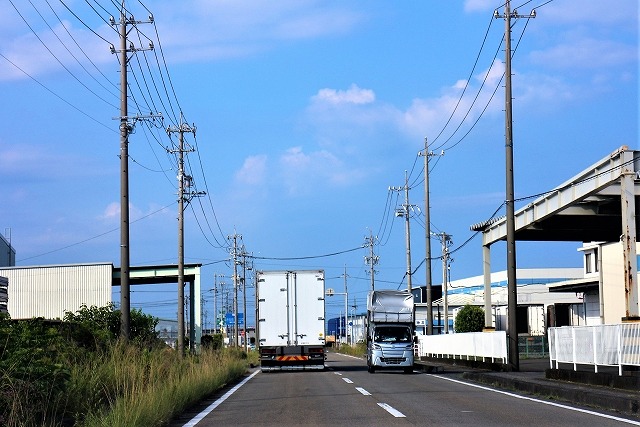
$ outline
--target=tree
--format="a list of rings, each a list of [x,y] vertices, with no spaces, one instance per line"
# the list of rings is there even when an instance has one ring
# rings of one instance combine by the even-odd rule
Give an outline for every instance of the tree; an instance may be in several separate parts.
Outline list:
[[[94,340],[97,347],[103,346],[118,338],[120,331],[120,323],[121,321],[120,310],[116,309],[114,303],[109,303],[108,305],[101,307],[83,305],[76,313],[66,312],[64,316],[64,321],[74,323],[80,327],[79,331],[83,336],[79,341],[85,346],[92,343],[87,341]],[[153,345],[157,344],[158,338],[155,329],[158,323],[158,318],[145,314],[139,309],[133,309],[130,313],[130,336],[131,340],[143,345]]]
[[[475,306],[467,304],[459,311],[455,319],[455,332],[459,333],[462,332],[482,332],[484,325],[484,310],[478,306]]]

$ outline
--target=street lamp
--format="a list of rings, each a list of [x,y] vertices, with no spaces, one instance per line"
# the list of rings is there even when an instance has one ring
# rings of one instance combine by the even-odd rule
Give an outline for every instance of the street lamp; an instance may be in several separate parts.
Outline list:
[[[345,296],[345,310],[344,323],[345,343],[349,344],[348,343],[347,322],[348,313],[347,309],[348,299],[348,294],[347,292],[339,293],[341,292],[336,292],[331,288],[330,288],[325,291],[326,296],[343,295]],[[338,330],[339,332],[339,327]]]

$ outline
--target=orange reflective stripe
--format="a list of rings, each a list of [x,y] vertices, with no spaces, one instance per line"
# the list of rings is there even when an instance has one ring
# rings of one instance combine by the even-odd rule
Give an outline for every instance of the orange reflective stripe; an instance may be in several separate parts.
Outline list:
[[[293,355],[295,356],[277,356],[276,360],[281,361],[299,361],[308,360],[308,356],[297,356]]]

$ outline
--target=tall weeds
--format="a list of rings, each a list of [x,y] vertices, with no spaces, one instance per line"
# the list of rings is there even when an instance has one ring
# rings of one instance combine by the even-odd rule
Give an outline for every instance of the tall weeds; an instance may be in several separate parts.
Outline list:
[[[247,361],[239,357],[240,353],[231,350],[219,351],[203,351],[201,355],[179,358],[174,350],[152,351],[143,350],[129,346],[118,346],[97,370],[84,370],[78,373],[77,385],[81,388],[91,384],[106,392],[102,395],[107,401],[107,406],[101,406],[99,401],[88,413],[83,424],[89,427],[96,426],[128,426],[158,426],[168,423],[170,419],[229,382],[240,376],[246,371]]]
[[[104,307],[84,307],[67,321],[36,319],[15,322],[0,314],[0,426],[17,427],[143,426],[148,427],[166,425],[170,419],[229,382],[243,375],[248,365],[246,353],[232,349],[202,350],[201,354],[182,357],[154,337],[155,319],[132,310],[132,317],[141,328],[136,337],[127,343],[118,341],[112,330],[119,330],[115,326],[119,317],[112,306]]]

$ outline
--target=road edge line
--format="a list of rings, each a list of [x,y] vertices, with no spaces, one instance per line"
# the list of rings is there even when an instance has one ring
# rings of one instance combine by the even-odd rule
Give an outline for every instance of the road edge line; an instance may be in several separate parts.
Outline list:
[[[228,398],[247,382],[261,371],[257,370],[250,375],[223,395],[184,425],[182,427],[194,427],[199,422]]]

